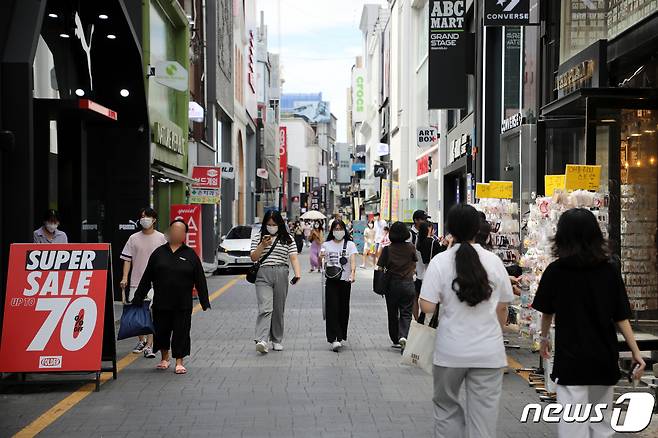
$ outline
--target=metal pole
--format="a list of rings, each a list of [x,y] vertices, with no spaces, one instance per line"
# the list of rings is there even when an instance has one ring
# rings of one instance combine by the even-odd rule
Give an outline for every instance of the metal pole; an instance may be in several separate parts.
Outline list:
[[[389,210],[389,221],[393,222],[392,213],[392,209],[393,191],[392,193],[393,187],[392,181],[393,173],[392,161],[393,160],[389,159]]]

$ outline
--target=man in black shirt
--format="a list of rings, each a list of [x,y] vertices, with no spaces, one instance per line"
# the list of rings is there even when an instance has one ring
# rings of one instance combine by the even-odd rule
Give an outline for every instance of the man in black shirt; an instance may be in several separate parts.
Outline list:
[[[173,356],[176,360],[175,374],[186,374],[182,359],[190,354],[190,333],[193,302],[192,298],[193,288],[196,288],[201,306],[204,311],[210,308],[207,285],[202,265],[194,250],[184,243],[189,228],[183,220],[174,220],[169,227],[169,242],[156,249],[152,254],[133,299],[133,304],[141,304],[152,286],[154,293],[152,308],[155,331],[154,342],[154,352],[161,351],[162,360],[155,368],[166,371],[170,365],[169,351],[171,346]]]

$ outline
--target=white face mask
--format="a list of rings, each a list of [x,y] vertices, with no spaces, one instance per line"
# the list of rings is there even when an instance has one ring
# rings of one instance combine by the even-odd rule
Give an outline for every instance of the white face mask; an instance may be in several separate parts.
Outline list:
[[[144,217],[140,219],[140,224],[143,229],[150,229],[152,226],[154,222],[155,221],[151,218],[147,217]]]
[[[279,227],[275,225],[267,225],[267,230],[269,234],[274,235],[278,233]]]
[[[45,224],[45,228],[49,231],[47,232],[54,233],[57,229],[59,224],[48,222]]]
[[[343,230],[337,230],[333,232],[334,239],[339,241],[343,240],[343,239],[345,235],[345,231]]]
[[[315,223],[314,226],[314,228],[318,229],[319,228],[319,224]]]

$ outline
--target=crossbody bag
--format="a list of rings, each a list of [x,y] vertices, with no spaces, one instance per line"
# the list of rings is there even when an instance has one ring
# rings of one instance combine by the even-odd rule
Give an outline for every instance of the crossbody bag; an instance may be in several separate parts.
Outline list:
[[[259,269],[262,264],[272,252],[278,242],[278,237],[277,237],[269,250],[265,255],[261,257],[259,261],[253,263],[253,264],[248,270],[246,276],[246,280],[250,283],[255,283]]]

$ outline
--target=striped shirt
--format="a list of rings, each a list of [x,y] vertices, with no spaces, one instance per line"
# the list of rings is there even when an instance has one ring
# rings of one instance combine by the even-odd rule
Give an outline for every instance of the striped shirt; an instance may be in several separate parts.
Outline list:
[[[297,255],[297,248],[293,238],[290,236],[291,242],[290,244],[285,244],[279,240],[276,245],[276,246],[272,252],[260,266],[282,266],[280,265],[289,266],[289,259],[290,255]],[[255,251],[261,240],[261,235],[258,231],[252,238],[251,243],[251,252]],[[272,243],[265,248],[261,255],[261,259],[268,253],[272,245],[277,238],[273,235]]]

